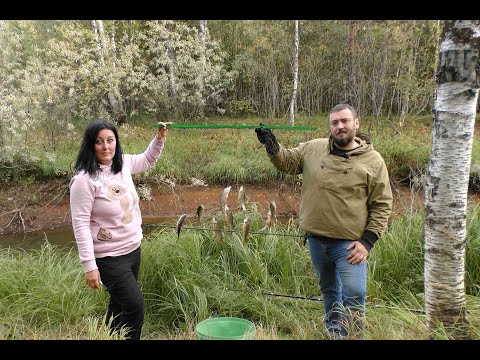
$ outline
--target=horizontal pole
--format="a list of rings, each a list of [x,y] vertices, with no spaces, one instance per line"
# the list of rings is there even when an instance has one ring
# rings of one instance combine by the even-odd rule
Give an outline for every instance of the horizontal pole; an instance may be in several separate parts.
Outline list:
[[[296,237],[305,238],[305,235],[288,234],[280,233],[272,233],[264,231],[260,232],[250,231],[249,234],[255,234],[270,235],[281,236]],[[171,228],[176,228],[176,225],[169,225],[161,224],[149,223],[147,224],[142,224],[142,226],[148,227]],[[212,231],[213,233],[214,229],[213,228],[191,227],[186,226],[182,226],[181,230],[185,229],[196,230],[208,231]],[[227,228],[220,229],[220,231],[225,232],[240,232],[243,230],[239,227],[236,229],[225,229]]]
[[[187,124],[167,123],[166,125],[167,129],[171,128],[190,129],[196,128],[199,129],[219,129],[223,128],[242,129],[251,129],[260,128],[267,129],[290,130],[317,130],[317,128],[308,126],[280,126],[274,125],[270,126],[266,125],[256,125],[234,124]],[[160,124],[151,124],[151,126],[160,127]]]

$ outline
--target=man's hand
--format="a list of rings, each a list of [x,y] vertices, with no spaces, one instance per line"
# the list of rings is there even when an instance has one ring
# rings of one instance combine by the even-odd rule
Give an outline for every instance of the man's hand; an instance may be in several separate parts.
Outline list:
[[[359,265],[363,263],[366,259],[368,255],[368,250],[358,241],[354,241],[354,242],[350,244],[347,248],[347,250],[353,249],[349,255],[347,256],[347,260],[350,264]]]
[[[255,128],[255,132],[256,132],[259,142],[265,145],[266,144],[268,139],[273,138],[275,139],[275,137],[273,133],[270,129],[265,129],[262,127],[266,124],[260,123],[259,127]]]
[[[257,135],[257,137],[260,143],[261,143],[265,146],[267,153],[271,155],[275,155],[279,150],[279,146],[278,141],[277,141],[275,136],[271,130],[262,127],[266,124],[260,123],[259,127],[255,128],[255,131]]]

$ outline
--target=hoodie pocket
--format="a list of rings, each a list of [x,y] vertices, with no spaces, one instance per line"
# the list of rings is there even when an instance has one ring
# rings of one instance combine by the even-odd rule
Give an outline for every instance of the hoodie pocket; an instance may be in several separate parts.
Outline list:
[[[108,241],[112,239],[112,235],[107,229],[101,228],[100,228],[97,234],[96,238],[99,240],[104,241]]]

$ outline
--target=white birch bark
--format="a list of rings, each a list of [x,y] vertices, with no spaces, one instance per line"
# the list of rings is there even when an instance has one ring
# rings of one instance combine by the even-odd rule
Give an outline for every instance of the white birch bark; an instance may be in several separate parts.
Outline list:
[[[168,78],[169,90],[169,95],[171,98],[174,105],[173,111],[176,111],[176,85],[175,62],[175,53],[173,48],[169,37],[166,37],[160,41],[164,41],[165,50],[165,54],[168,60],[167,64],[164,67],[166,73]],[[161,22],[158,20],[153,20],[157,25],[164,27],[165,31],[168,31],[165,22]]]
[[[102,65],[104,65],[104,54],[102,49],[101,42],[99,36],[99,31],[98,29],[96,20],[91,20],[91,23],[93,31],[94,32],[97,46],[97,51],[99,55],[99,60]]]
[[[299,21],[295,19],[294,41],[294,45],[293,68],[293,90],[292,97],[290,103],[290,114],[289,125],[294,127],[295,122],[294,118],[295,118],[296,103],[298,83],[298,70],[299,66],[298,62],[299,42]]]
[[[176,103],[176,87],[174,63],[174,53],[172,47],[171,47],[167,45],[166,53],[169,60],[169,64],[166,71],[167,71],[169,86],[169,92],[171,97],[174,104]]]
[[[200,69],[198,77],[198,100],[200,107],[199,106],[200,115],[203,115],[204,99],[205,99],[204,92],[205,73],[206,61],[206,43],[207,39],[206,38],[207,24],[208,20],[199,20],[200,44]]]
[[[425,308],[427,324],[433,332],[440,322],[457,337],[468,337],[466,327],[468,323],[465,294],[465,255],[467,196],[476,109],[479,87],[479,75],[478,64],[480,37],[480,21],[447,21],[440,47],[440,55],[437,74],[437,86],[433,114],[432,146],[425,192],[425,267],[424,271],[425,289]]]
[[[103,21],[101,20],[93,20],[92,25],[97,41],[99,52],[99,56],[102,66],[108,62],[115,69],[115,54],[110,48],[107,37],[104,30]],[[115,119],[117,121],[120,123],[124,122],[125,118],[125,113],[120,92],[117,85],[113,85],[111,89],[107,93],[107,98]],[[112,36],[112,41],[111,48],[115,49],[114,39]]]

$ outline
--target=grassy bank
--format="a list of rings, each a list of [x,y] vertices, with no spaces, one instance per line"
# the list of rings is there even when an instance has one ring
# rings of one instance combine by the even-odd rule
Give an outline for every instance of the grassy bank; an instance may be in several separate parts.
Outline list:
[[[140,181],[162,181],[166,179],[178,183],[190,183],[194,177],[211,184],[225,184],[240,183],[247,184],[264,183],[273,180],[293,181],[292,177],[287,176],[277,171],[268,160],[263,146],[259,144],[253,129],[171,129],[164,152],[156,167],[136,178]],[[17,181],[27,182],[40,181],[61,177],[70,177],[73,173],[73,167],[80,144],[85,123],[78,123],[68,136],[56,139],[54,145],[48,145],[42,135],[19,144],[13,149],[6,149],[0,162],[0,182]],[[387,125],[377,126],[374,119],[362,119],[360,130],[370,134],[374,140],[374,147],[383,155],[393,181],[402,182],[408,179],[421,179],[426,170],[431,147],[431,116],[408,120],[409,124],[400,131],[393,121]],[[148,125],[156,121],[151,119],[139,118],[128,125],[119,127],[120,138],[124,152],[131,153],[142,152],[155,133],[155,128]],[[316,137],[324,136],[328,133],[326,115],[306,118],[297,117],[296,125],[312,126],[317,127],[318,131],[298,131],[276,130],[275,134],[280,143],[289,148]],[[218,118],[202,121],[211,124],[243,124],[256,125],[263,121],[270,125],[284,125],[288,123],[287,119],[266,120],[257,118],[235,119]],[[472,164],[480,163],[480,150],[479,141],[475,138],[473,146]]]
[[[244,248],[239,232],[224,232],[224,245],[216,243],[210,231],[185,228],[178,240],[173,227],[160,227],[145,237],[142,247],[142,266],[140,280],[146,303],[146,315],[143,339],[196,339],[195,326],[200,320],[216,316],[231,316],[249,319],[257,326],[256,339],[325,339],[323,306],[314,273],[309,260],[308,246],[304,246],[293,222],[275,225],[268,234],[254,233],[263,225],[263,221],[253,206],[248,209],[253,231]],[[109,335],[102,321],[107,303],[107,295],[104,288],[95,291],[85,285],[76,250],[64,250],[51,245],[47,242],[40,250],[24,251],[2,249],[0,253],[0,339],[122,339],[122,334]],[[367,290],[366,339],[385,340],[430,339],[423,311],[423,250],[422,239],[423,217],[421,213],[412,213],[392,222],[389,231],[374,248],[369,257]],[[472,331],[476,339],[480,339],[480,305],[479,294],[480,272],[478,261],[480,254],[480,223],[478,219],[480,207],[469,210],[468,223],[468,247],[466,253],[466,273],[467,305]],[[432,335],[432,339],[449,339],[449,334],[441,327]],[[211,228],[208,218],[204,223],[193,226],[204,229]]]

